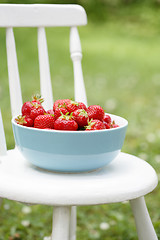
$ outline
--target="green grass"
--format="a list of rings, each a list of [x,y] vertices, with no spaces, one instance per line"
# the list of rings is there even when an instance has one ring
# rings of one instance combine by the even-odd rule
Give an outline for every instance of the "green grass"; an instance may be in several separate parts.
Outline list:
[[[158,20],[160,17],[158,9],[149,9],[141,9],[127,9],[109,17],[107,22],[96,24],[89,21],[88,26],[79,28],[82,43],[83,55],[82,64],[88,99],[89,104],[100,104],[108,112],[123,116],[128,119],[129,123],[126,139],[122,150],[143,158],[153,166],[160,177],[160,153],[159,149],[160,135],[160,63],[159,59],[160,53],[160,33]],[[78,216],[77,239],[118,240],[137,240],[134,221],[129,204],[125,204],[114,204],[90,207],[78,207]],[[41,239],[45,236],[49,236],[51,232],[52,214],[52,208],[45,206],[31,206],[31,213],[25,214],[22,212],[23,205],[5,199],[1,207],[0,228],[0,240],[6,240],[17,232],[21,235],[19,239],[35,240]],[[49,54],[51,69],[54,99],[63,98],[73,98],[73,78],[72,65],[69,53],[69,29],[59,28],[46,30],[48,41]],[[36,29],[30,29],[15,29],[15,33],[20,73],[22,83],[23,101],[28,100],[32,94],[39,91],[39,74],[38,70],[37,37]],[[5,34],[4,29],[0,29],[0,44],[1,48],[0,63],[0,102],[4,123],[8,148],[14,147],[14,142],[10,120],[11,116],[10,112],[7,67],[5,45]],[[160,214],[159,205],[160,193],[158,187],[153,193],[146,196],[147,205],[157,233],[160,239]],[[104,231],[100,227],[101,222],[107,222],[109,225],[109,229]],[[22,225],[22,220],[29,220],[30,226],[26,227]]]

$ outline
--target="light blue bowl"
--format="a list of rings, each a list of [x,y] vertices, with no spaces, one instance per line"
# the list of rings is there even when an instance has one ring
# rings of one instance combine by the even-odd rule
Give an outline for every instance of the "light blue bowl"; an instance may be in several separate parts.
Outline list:
[[[44,130],[26,127],[19,125],[15,122],[14,117],[12,120],[12,125],[16,144],[24,157],[34,165],[41,168],[53,171],[62,172],[76,172],[91,171],[104,166],[110,163],[118,154],[122,148],[125,137],[127,127],[128,123],[125,119],[115,115],[110,115],[111,117],[120,127],[106,130],[92,131],[70,131]]]

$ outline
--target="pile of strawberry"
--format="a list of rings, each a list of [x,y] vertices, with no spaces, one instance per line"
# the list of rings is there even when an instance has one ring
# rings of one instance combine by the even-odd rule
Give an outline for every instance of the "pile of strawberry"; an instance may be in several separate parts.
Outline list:
[[[101,106],[97,105],[92,105],[87,108],[84,103],[80,102],[76,102],[69,99],[60,99],[55,101],[52,109],[46,111],[42,105],[43,99],[38,96],[34,96],[32,101],[28,101],[24,103],[21,110],[22,114],[15,118],[15,121],[19,124],[27,127],[31,127],[43,129],[66,130],[74,131],[81,130],[86,131],[107,129],[119,127],[114,121],[112,121],[110,115],[106,114]]]

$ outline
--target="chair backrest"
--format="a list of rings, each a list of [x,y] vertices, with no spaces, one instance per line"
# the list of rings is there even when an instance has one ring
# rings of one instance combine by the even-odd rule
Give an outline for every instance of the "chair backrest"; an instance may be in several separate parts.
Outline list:
[[[38,50],[39,60],[40,80],[40,84],[41,94],[45,99],[44,107],[47,109],[51,109],[53,105],[53,99],[51,82],[49,62],[47,44],[45,31],[45,27],[55,27],[66,26],[71,28],[70,33],[70,50],[71,58],[73,62],[74,78],[74,96],[76,101],[83,101],[87,106],[87,101],[85,89],[81,64],[82,53],[80,40],[77,28],[77,26],[83,25],[87,24],[87,17],[84,9],[80,5],[64,4],[0,4],[0,27],[6,27],[6,44],[7,52],[8,72],[9,80],[10,98],[11,104],[12,116],[15,116],[21,113],[22,99],[20,81],[15,42],[13,28],[16,27],[38,27]]]

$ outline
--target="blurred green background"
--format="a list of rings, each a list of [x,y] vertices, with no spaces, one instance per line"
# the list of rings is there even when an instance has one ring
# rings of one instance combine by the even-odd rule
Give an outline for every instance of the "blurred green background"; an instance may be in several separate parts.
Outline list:
[[[155,169],[160,179],[160,59],[160,0],[144,0],[140,2],[135,0],[104,0],[86,1],[82,0],[72,1],[20,1],[1,1],[1,3],[75,3],[84,6],[88,16],[88,25],[83,27],[79,27],[83,53],[82,65],[89,105],[94,104],[100,104],[106,111],[126,118],[129,122],[126,139],[122,150],[140,157],[151,164]],[[118,240],[132,240],[137,239],[134,222],[129,203],[125,202],[124,204],[114,204],[90,207],[78,207],[78,216],[77,239]],[[0,229],[0,240],[12,239],[38,239],[44,239],[51,234],[52,208],[45,206],[36,206],[28,207],[28,212],[22,204],[4,200],[1,206]],[[73,98],[73,71],[69,51],[69,28],[46,28],[54,99],[65,98]],[[24,29],[19,28],[14,30],[16,42],[20,76],[24,101],[29,100],[33,93],[39,92],[39,76],[37,42],[37,30],[28,28]],[[14,146],[14,142],[10,120],[11,120],[9,97],[8,79],[6,53],[5,40],[5,30],[0,28],[0,102],[6,135],[7,145],[9,149]],[[147,205],[155,228],[160,240],[160,194],[158,186],[153,193],[146,196]],[[14,236],[18,233],[18,238]],[[24,221],[28,221],[25,225]]]

